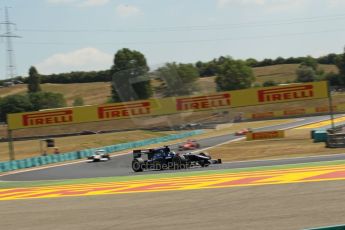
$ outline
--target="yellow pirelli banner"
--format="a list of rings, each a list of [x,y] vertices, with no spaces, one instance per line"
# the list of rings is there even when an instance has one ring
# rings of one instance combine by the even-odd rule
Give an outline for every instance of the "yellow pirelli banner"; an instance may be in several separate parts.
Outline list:
[[[282,130],[276,130],[274,131],[253,132],[248,132],[246,135],[246,139],[247,141],[256,140],[275,139],[278,138],[284,138],[285,136],[285,132]]]
[[[257,88],[224,92],[205,95],[190,96],[182,97],[174,97],[159,99],[153,99],[123,103],[118,103],[90,106],[57,109],[33,112],[12,114],[8,114],[8,126],[10,130],[48,126],[89,122],[119,119],[125,119],[172,114],[187,112],[195,112],[209,110],[218,110],[257,105],[287,102],[293,101],[324,98],[328,96],[327,82],[317,82],[315,83],[299,84],[262,88]],[[304,114],[305,112],[301,110],[288,110],[284,113],[291,114]],[[267,113],[255,115],[262,118],[273,116],[273,114]]]
[[[234,91],[231,93],[232,103],[232,107],[237,107],[257,105],[277,103],[296,101],[325,98],[328,97],[328,89],[327,82],[314,82],[316,83],[298,84],[293,84],[282,86],[269,87],[261,88],[257,88],[242,90]]]
[[[155,116],[174,113],[175,111],[173,102],[168,100],[160,100],[150,99],[150,100],[130,102],[126,103],[119,103],[99,105],[56,109],[33,112],[10,114],[8,114],[8,126],[10,130],[29,128],[33,128],[46,126],[63,125],[79,123],[123,119],[128,119],[149,116]]]
[[[241,107],[266,104],[281,103],[295,101],[324,98],[328,97],[328,91],[327,82],[314,82],[316,83],[300,84],[293,84],[282,86],[259,88],[255,88],[242,90],[230,91],[208,95],[176,98],[176,112],[194,111]],[[286,113],[290,113],[303,114],[303,111],[286,111]],[[261,114],[264,116],[269,116],[269,114]]]

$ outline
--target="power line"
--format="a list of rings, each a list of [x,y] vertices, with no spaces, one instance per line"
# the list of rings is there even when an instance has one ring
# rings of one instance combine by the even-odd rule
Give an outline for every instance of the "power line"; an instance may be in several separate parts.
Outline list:
[[[7,78],[12,80],[12,82],[16,74],[15,54],[14,51],[12,42],[12,38],[19,38],[21,37],[14,34],[13,34],[11,29],[17,25],[13,23],[12,23],[9,18],[8,7],[5,7],[5,21],[0,23],[0,25],[4,25],[6,30],[6,32],[5,33],[0,35],[0,37],[5,38],[6,42],[6,51],[7,56],[6,60],[7,60],[6,72]]]
[[[345,32],[345,29],[331,29],[327,30],[323,30],[306,32],[284,33],[267,35],[255,36],[251,36],[229,37],[220,38],[204,39],[178,40],[167,40],[145,41],[133,41],[103,42],[88,42],[90,43],[100,45],[114,45],[118,44],[137,45],[157,45],[166,44],[201,43],[213,42],[226,41],[249,40],[268,39],[272,38],[287,37],[301,36],[317,34],[334,33],[341,32]],[[17,44],[32,45],[45,45],[50,46],[71,45],[80,45],[80,42],[22,42]]]
[[[179,26],[163,27],[140,27],[129,29],[105,29],[107,28],[99,29],[43,29],[35,28],[22,29],[19,31],[28,32],[51,33],[92,33],[96,32],[113,33],[144,33],[171,32],[199,31],[229,30],[230,29],[263,27],[272,26],[279,26],[297,24],[309,23],[313,23],[323,21],[330,21],[344,19],[345,15],[343,13],[338,15],[333,15],[313,17],[299,18],[277,21],[272,22],[272,21],[247,22],[226,24],[204,25]]]

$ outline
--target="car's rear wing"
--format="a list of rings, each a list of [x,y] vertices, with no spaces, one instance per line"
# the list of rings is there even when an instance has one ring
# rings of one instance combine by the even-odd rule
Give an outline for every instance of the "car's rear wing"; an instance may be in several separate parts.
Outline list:
[[[151,149],[145,149],[137,150],[133,150],[133,157],[136,158],[140,158],[142,155],[143,154],[147,155],[147,157],[149,160],[153,158],[155,154],[161,153],[162,154],[166,154],[170,152],[170,148],[169,150],[168,146],[164,146],[166,147]]]
[[[133,150],[133,157],[135,158],[139,158],[143,155],[141,154],[148,154],[153,153],[153,149],[145,149],[141,150]]]

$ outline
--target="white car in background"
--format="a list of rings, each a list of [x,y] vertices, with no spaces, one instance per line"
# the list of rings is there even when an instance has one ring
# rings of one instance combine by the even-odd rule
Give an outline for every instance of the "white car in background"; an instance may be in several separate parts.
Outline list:
[[[108,153],[107,154],[105,150],[101,149],[100,150],[96,150],[94,154],[93,155],[88,157],[87,160],[87,162],[98,162],[107,161],[111,159],[110,155]]]

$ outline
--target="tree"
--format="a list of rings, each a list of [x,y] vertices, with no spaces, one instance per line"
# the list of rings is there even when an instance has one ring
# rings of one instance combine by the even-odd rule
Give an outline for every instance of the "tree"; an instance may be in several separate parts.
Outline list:
[[[5,121],[1,118],[2,116],[2,107],[1,104],[2,106],[2,101],[3,101],[2,97],[0,97],[0,122],[1,122]]]
[[[252,69],[248,66],[246,64],[244,61],[230,59],[224,63],[220,68],[220,71],[218,75],[215,80],[217,87],[218,91],[223,91],[250,88],[255,79]]]
[[[0,121],[4,121],[3,122],[7,120],[6,115],[11,113],[15,113],[31,111],[33,110],[33,107],[30,101],[27,96],[23,95],[11,95],[1,99],[0,104]]]
[[[303,65],[299,65],[301,66],[296,70],[297,77],[296,81],[299,82],[311,82],[315,81],[317,77],[316,72],[312,67]]]
[[[324,77],[324,72],[323,70],[318,68],[318,64],[317,60],[310,56],[309,56],[302,58],[302,62],[299,67],[296,71],[297,77],[296,81],[299,82],[310,82],[322,80]]]
[[[38,72],[35,67],[31,66],[29,70],[29,76],[27,81],[28,85],[28,93],[33,93],[41,91],[40,82],[40,74],[39,76]]]
[[[185,64],[167,63],[166,65],[160,68],[156,71],[156,75],[164,82],[164,96],[168,97],[169,96],[177,96],[190,95],[198,89],[196,82],[198,80],[199,76],[198,70],[191,64]]]
[[[30,93],[28,96],[33,108],[33,110],[37,110],[36,111],[43,109],[56,108],[60,108],[66,106],[66,102],[62,94],[58,93],[48,92],[37,92],[35,93]]]
[[[339,70],[339,74],[341,81],[340,81],[343,87],[345,87],[345,47],[344,49],[344,53],[341,55],[339,55],[336,61],[336,64]]]
[[[258,61],[256,59],[252,58],[248,58],[247,60],[246,58],[246,64],[251,67],[256,67],[258,65]]]
[[[275,86],[278,84],[274,81],[272,80],[268,80],[263,83],[263,87],[266,87]]]
[[[286,59],[285,60],[285,64],[297,64],[302,62],[300,58],[290,57]]]
[[[280,64],[284,64],[285,63],[285,59],[282,57],[278,57],[272,62],[276,65]]]
[[[114,63],[111,69],[112,75],[112,85],[111,83],[112,100],[113,102],[128,101],[142,99],[147,99],[152,95],[152,91],[148,74],[149,68],[145,56],[141,53],[137,51],[125,48],[118,51],[115,55],[114,59]]]
[[[318,65],[317,60],[310,56],[306,56],[308,57],[303,58],[303,60],[301,64],[301,66],[311,67],[314,71],[317,71],[318,67]]]
[[[260,67],[273,65],[273,60],[271,59],[267,59],[267,58],[259,62],[257,66],[261,66]]]
[[[345,85],[343,81],[344,79],[339,75],[341,74],[337,74],[332,72],[327,74],[326,73],[325,80],[329,81],[330,85],[335,88],[339,88],[339,86]]]
[[[215,62],[215,58],[214,60],[207,62],[204,63],[200,61],[197,62],[195,66],[197,69],[199,73],[199,76],[204,77],[214,76],[216,74],[217,70],[217,64]]]
[[[82,97],[79,96],[75,98],[73,104],[73,106],[83,106],[84,105],[84,101]]]
[[[334,53],[331,53],[325,56],[320,57],[317,59],[318,63],[323,64],[336,64],[336,62],[338,55]]]

